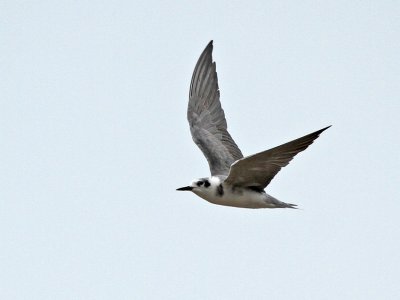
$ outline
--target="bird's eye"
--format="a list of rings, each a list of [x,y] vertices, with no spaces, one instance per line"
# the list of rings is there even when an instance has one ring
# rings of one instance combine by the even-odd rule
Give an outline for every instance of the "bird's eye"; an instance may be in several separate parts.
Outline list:
[[[199,186],[203,185],[204,182],[202,181],[198,181],[197,184],[197,186]]]

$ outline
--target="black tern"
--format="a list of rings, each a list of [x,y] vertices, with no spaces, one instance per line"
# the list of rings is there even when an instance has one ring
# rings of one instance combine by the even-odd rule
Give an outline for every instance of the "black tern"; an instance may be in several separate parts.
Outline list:
[[[195,67],[191,80],[187,116],[193,140],[207,159],[212,176],[193,180],[189,186],[176,189],[180,191],[190,191],[211,203],[221,205],[245,208],[296,208],[296,204],[285,203],[267,194],[264,190],[279,171],[284,167],[300,152],[305,150],[324,131],[330,127],[329,126],[297,139],[268,150],[252,155],[244,157],[242,153],[227,130],[227,124],[223,110],[221,106],[216,66],[212,59],[213,41],[211,41],[200,56]]]

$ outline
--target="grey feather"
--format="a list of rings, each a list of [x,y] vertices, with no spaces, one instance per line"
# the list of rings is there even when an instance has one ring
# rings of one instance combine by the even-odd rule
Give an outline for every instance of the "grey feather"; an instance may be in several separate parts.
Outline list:
[[[241,159],[237,161],[232,165],[228,176],[225,181],[226,184],[239,187],[255,187],[263,189],[269,184],[276,174],[292,160],[295,155],[304,150],[325,130],[331,126],[327,127],[292,141],[276,147]]]
[[[215,62],[212,61],[212,55],[213,45],[211,40],[199,58],[194,70],[191,81],[187,115],[193,140],[204,154],[209,164],[211,175],[227,175],[232,164],[237,160],[243,157],[242,153],[227,130],[227,124],[225,118],[224,112],[221,106],[217,75]]]

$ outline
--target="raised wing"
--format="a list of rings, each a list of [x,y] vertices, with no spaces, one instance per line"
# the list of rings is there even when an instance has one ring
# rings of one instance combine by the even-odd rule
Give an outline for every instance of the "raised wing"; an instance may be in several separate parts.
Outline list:
[[[287,143],[265,151],[241,159],[237,161],[232,165],[228,176],[225,181],[229,185],[241,187],[251,187],[262,190],[269,184],[276,174],[292,160],[295,155],[304,150],[325,130],[331,126],[327,127],[305,136]]]
[[[204,154],[209,164],[210,170],[212,175],[227,175],[233,162],[243,157],[242,153],[228,132],[224,112],[221,106],[215,62],[212,61],[213,40],[207,46],[201,55],[195,67],[191,81],[187,115],[193,140]]]

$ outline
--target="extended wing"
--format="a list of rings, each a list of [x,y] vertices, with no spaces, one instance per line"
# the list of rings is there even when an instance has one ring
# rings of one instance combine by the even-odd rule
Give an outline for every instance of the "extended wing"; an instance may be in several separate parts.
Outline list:
[[[211,41],[207,46],[199,58],[194,70],[191,81],[187,115],[193,140],[204,154],[209,164],[210,170],[212,175],[227,175],[233,162],[243,157],[242,153],[228,132],[224,112],[221,106],[215,62],[212,61],[213,42]]]
[[[276,174],[292,160],[295,155],[304,150],[325,130],[329,128],[330,126],[300,138],[276,147],[241,159],[237,161],[231,166],[229,174],[225,181],[225,183],[235,186],[242,187],[253,187],[259,189],[264,189],[269,184]]]

